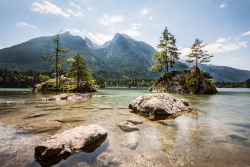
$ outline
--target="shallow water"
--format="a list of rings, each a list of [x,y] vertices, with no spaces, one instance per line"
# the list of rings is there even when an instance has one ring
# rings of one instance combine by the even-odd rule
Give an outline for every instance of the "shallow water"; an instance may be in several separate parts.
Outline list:
[[[62,161],[58,164],[53,166],[67,167],[74,166],[145,166],[250,166],[250,160],[250,89],[218,89],[219,93],[215,95],[184,95],[174,94],[174,95],[187,100],[194,111],[190,113],[176,118],[171,125],[163,125],[155,121],[151,121],[145,118],[132,113],[128,109],[128,105],[130,101],[141,95],[149,93],[146,89],[101,89],[94,94],[104,95],[103,97],[72,101],[63,101],[45,102],[39,99],[43,97],[48,97],[54,94],[35,94],[25,89],[0,89],[0,166],[41,166],[34,159],[34,148],[49,135],[57,134],[80,125],[98,124],[104,127],[108,132],[108,136],[105,142],[92,153],[77,153]],[[73,118],[71,117],[85,119],[81,121],[62,122],[59,130],[49,131],[36,134],[28,134],[20,133],[20,129],[29,123],[38,122],[48,120],[58,120],[64,118]],[[120,122],[133,117],[141,119],[144,124],[138,124],[139,130],[138,140],[139,144],[134,150],[124,146],[126,135],[117,125]],[[41,117],[27,118],[30,116],[37,113],[47,114]],[[45,110],[52,107],[56,107],[61,109],[53,110]]]

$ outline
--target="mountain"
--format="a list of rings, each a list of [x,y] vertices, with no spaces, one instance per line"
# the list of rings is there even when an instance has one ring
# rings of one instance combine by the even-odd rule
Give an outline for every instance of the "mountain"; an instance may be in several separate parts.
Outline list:
[[[209,75],[213,77],[213,81],[216,82],[243,82],[250,78],[250,71],[244,70],[242,70],[226,66],[205,65],[204,65],[198,64],[198,66],[201,70],[206,71]],[[183,63],[190,67],[194,65],[196,64],[194,63],[187,63],[187,62],[183,60],[179,60]]]
[[[157,51],[151,46],[141,41],[137,41],[125,34],[116,33],[112,40],[106,42],[101,46],[97,45],[88,38],[83,39],[79,36],[72,35],[68,32],[64,33],[60,34],[60,38],[63,48],[67,50],[72,49],[75,51],[68,57],[71,57],[78,52],[84,57],[88,64],[88,67],[93,70],[95,77],[120,79],[125,78],[158,78],[161,74],[157,73],[147,72],[152,62],[152,57]],[[8,48],[0,49],[0,68],[5,69],[27,71],[25,70],[45,71],[52,70],[49,62],[43,61],[42,56],[53,54],[54,45],[52,40],[56,36],[49,36],[36,38]],[[213,77],[214,81],[235,82],[239,82],[244,81],[250,78],[250,71],[241,70],[229,67],[219,66],[202,66],[201,69],[206,71]],[[190,65],[180,61],[177,61],[174,67],[169,69],[178,71],[187,69]]]
[[[54,46],[52,39],[56,37],[55,36],[43,37],[35,38],[23,43],[8,48],[0,49],[0,66],[3,70],[4,68],[14,70],[26,70],[47,71],[50,69],[50,63],[43,61],[42,56],[49,55],[53,54],[53,50]],[[60,39],[62,44],[62,47],[66,50],[74,49],[74,53],[79,52],[85,54],[85,58],[88,62],[89,67],[95,67],[96,69],[101,68],[106,65],[103,61],[98,58],[92,53],[89,50],[89,48],[86,43],[81,37],[77,36],[72,36],[68,31],[60,35]]]

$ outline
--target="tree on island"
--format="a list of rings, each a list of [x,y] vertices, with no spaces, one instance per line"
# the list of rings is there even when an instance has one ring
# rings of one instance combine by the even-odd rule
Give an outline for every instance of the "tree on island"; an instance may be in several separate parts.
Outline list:
[[[209,52],[205,50],[203,50],[206,45],[201,45],[203,41],[198,39],[199,38],[196,38],[194,44],[189,48],[193,51],[191,53],[187,55],[189,57],[187,61],[189,63],[195,62],[196,64],[196,68],[198,64],[199,63],[205,65],[204,63],[208,63],[210,62],[212,57],[214,56],[207,53]]]
[[[49,61],[52,62],[52,67],[55,67],[56,77],[56,89],[57,91],[59,87],[58,83],[58,79],[60,82],[61,73],[62,75],[63,66],[71,61],[71,60],[66,57],[67,54],[72,52],[74,50],[64,50],[62,47],[62,45],[60,39],[60,32],[62,31],[59,31],[56,35],[56,37],[52,39],[54,44],[54,54],[50,55],[47,55],[43,56],[43,58],[45,61]]]
[[[94,80],[93,77],[90,72],[90,71],[87,67],[87,62],[85,61],[83,56],[81,56],[79,52],[77,54],[73,56],[73,61],[70,67],[69,66],[68,75],[69,77],[73,77],[76,78],[77,82],[77,88],[81,87],[80,86],[80,82],[83,81],[88,81],[93,87],[94,83],[93,84]]]
[[[173,67],[175,63],[175,61],[179,59],[179,54],[178,49],[176,46],[176,41],[175,36],[170,33],[166,27],[162,33],[162,37],[160,37],[160,44],[157,45],[157,48],[160,48],[162,51],[159,52],[154,55],[153,59],[154,63],[156,60],[156,64],[151,67],[151,70],[157,69],[157,72],[169,72],[169,67]]]

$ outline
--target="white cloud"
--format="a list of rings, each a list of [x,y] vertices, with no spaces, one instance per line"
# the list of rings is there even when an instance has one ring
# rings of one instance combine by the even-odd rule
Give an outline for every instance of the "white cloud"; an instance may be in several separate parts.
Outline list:
[[[70,15],[77,16],[84,16],[84,14],[80,11],[75,12],[70,9],[67,9],[67,11]]]
[[[190,52],[191,54],[191,49],[189,48],[179,48],[181,55],[181,56],[185,56],[189,54]]]
[[[103,25],[111,25],[111,24],[120,22],[124,19],[123,18],[121,15],[113,16],[104,15],[100,18],[102,19],[99,19],[99,23]]]
[[[219,43],[226,42],[228,40],[225,38],[220,38],[214,42]]]
[[[242,33],[241,36],[246,36],[250,35],[250,31],[244,33]]]
[[[220,8],[224,8],[226,5],[227,4],[222,4],[221,3]]]
[[[207,50],[210,54],[223,53],[229,52],[243,48],[246,48],[247,46],[247,41],[238,41],[240,40],[239,36],[235,36],[237,37],[220,38],[213,43],[209,44],[204,47],[204,50]],[[184,56],[188,55],[191,51],[191,49],[189,48],[180,48],[180,53],[181,51],[182,56]]]
[[[3,48],[0,44],[0,49],[4,49]]]
[[[73,35],[77,35],[83,37],[86,35],[86,30],[85,29],[81,30],[77,29],[78,28],[74,28],[73,29],[69,29],[65,30],[68,31]]]
[[[146,16],[144,15],[148,14],[148,9],[146,8],[142,9],[140,12],[140,16]]]
[[[87,34],[89,38],[99,45],[101,45],[105,43],[105,42],[110,40],[114,37],[113,36],[109,35],[107,35],[99,33],[94,34],[90,32]]]
[[[43,1],[43,3],[34,2],[32,3],[33,7],[31,10],[35,12],[38,12],[42,14],[53,14],[58,16],[59,15],[63,16],[64,17],[69,18],[70,14],[67,13],[62,11],[63,10],[59,7],[58,7],[55,5],[47,1]]]
[[[35,26],[24,22],[17,22],[16,25],[18,27],[26,27],[36,29],[38,30],[38,27]]]
[[[142,27],[142,24],[140,23],[134,23],[130,25],[132,26],[132,27],[126,30],[120,31],[118,32],[123,33],[129,35],[127,36],[135,37],[140,35],[140,32],[138,30],[141,25]]]
[[[92,10],[92,8],[90,7],[86,8],[89,10]]]
[[[42,3],[34,2],[32,4],[33,7],[31,9],[32,11],[37,12],[43,14],[53,14],[58,16],[62,16],[66,18],[70,18],[70,16],[84,16],[84,14],[80,11],[76,11],[76,12],[70,9],[68,9],[65,11],[64,11],[59,7],[53,4],[48,1],[42,1]],[[77,8],[80,9],[80,6],[75,4],[75,3],[72,2],[68,3],[72,6]]]
[[[149,20],[153,20],[153,17],[151,16],[148,17]]]
[[[247,46],[247,42],[245,41],[241,42],[237,41],[233,42],[219,43],[214,42],[216,43],[209,44],[203,48],[207,50],[208,50],[209,53],[220,53],[231,52],[231,51],[243,48],[246,48]]]
[[[73,2],[71,1],[68,3],[73,7],[78,8],[76,9],[81,9],[81,7]]]

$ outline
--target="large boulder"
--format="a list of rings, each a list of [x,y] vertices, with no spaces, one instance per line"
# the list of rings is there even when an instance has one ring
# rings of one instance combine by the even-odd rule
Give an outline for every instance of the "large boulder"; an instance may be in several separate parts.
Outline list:
[[[158,78],[154,85],[152,85],[149,89],[149,91],[156,92],[180,93],[185,94],[216,94],[217,90],[210,76],[206,73],[202,71],[198,68],[198,67],[194,66],[184,71],[173,71],[165,73],[162,77]]]
[[[173,118],[181,113],[188,111],[190,111],[190,108],[188,102],[182,99],[175,97],[170,94],[166,93],[161,93],[163,94],[149,94],[141,96],[130,102],[129,107],[129,109],[131,109],[136,112],[142,115],[151,119],[160,119]]]
[[[53,136],[49,137],[46,139],[35,148],[35,155],[36,161],[37,161],[43,166],[50,166],[59,163],[62,159],[66,159],[67,158],[72,154],[76,153],[77,152],[91,152],[93,151],[101,145],[105,140],[107,136],[107,131],[102,128],[101,126],[94,124],[86,126],[81,126],[68,130],[67,130],[60,134]]]

